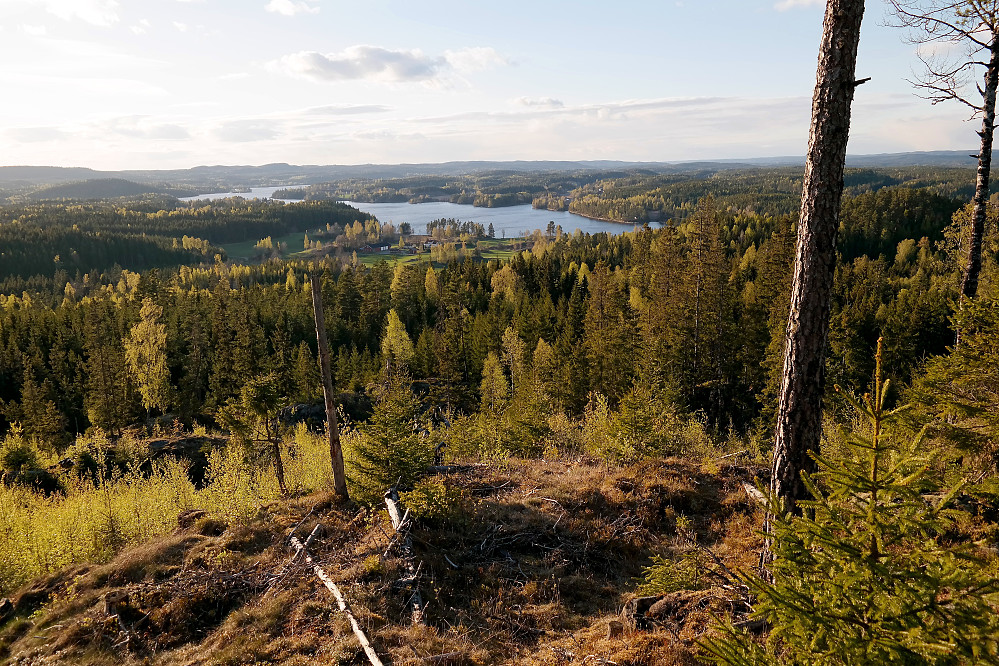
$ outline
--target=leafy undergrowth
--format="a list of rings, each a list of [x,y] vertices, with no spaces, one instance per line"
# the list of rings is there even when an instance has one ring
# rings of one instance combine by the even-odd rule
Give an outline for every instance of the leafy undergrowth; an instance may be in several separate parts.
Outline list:
[[[358,620],[385,663],[520,664],[612,663],[617,664],[695,664],[698,637],[711,628],[715,615],[738,612],[737,593],[724,583],[724,570],[754,566],[760,516],[741,486],[753,470],[731,464],[709,471],[679,458],[619,468],[586,459],[567,461],[517,460],[467,466],[403,496],[417,516],[412,534],[427,625],[413,625],[407,606],[409,590],[398,582],[404,574],[385,511],[339,504],[329,495],[309,495],[266,505],[248,522],[229,524],[198,513],[182,516],[175,532],[122,552],[109,564],[72,567],[24,586],[13,596],[14,612],[0,628],[0,662],[11,664],[367,664],[345,616],[322,584],[300,561],[292,563],[288,538],[293,529],[302,538],[321,525],[309,550],[345,593]],[[640,609],[619,626],[625,606]]]

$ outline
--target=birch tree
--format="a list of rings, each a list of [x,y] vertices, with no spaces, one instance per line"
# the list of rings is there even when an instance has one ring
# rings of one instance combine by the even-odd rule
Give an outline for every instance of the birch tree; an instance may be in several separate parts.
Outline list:
[[[155,408],[165,413],[169,406],[171,389],[169,369],[167,363],[166,345],[167,341],[166,326],[162,323],[163,309],[149,298],[144,298],[140,313],[140,321],[131,328],[128,337],[124,340],[125,354],[129,368],[138,386],[144,406],[148,412]]]
[[[921,48],[916,50],[924,71],[914,83],[933,104],[946,101],[955,101],[969,107],[973,118],[981,116],[980,142],[978,162],[973,214],[961,281],[961,299],[976,297],[982,265],[982,247],[990,187],[990,175],[995,115],[996,93],[999,86],[999,0],[889,0],[898,27],[909,29],[908,40]],[[971,85],[980,75],[981,83]]]

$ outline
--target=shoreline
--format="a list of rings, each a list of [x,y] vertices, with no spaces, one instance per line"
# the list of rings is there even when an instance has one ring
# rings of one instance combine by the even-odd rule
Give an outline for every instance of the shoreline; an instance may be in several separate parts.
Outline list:
[[[545,208],[535,208],[535,210],[543,210],[547,212],[568,213],[596,221],[618,224],[623,225],[643,226],[647,224],[651,225],[656,224],[662,226],[662,222],[657,221],[631,222],[608,218],[598,217],[575,211],[568,210],[566,211],[555,211]]]

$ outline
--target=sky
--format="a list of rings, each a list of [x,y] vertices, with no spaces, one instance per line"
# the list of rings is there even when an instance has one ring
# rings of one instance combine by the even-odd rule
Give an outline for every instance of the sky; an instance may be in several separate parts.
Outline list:
[[[221,164],[303,164],[430,163],[457,160],[589,160],[670,161],[804,155],[824,2],[812,0],[491,1],[459,0],[0,0],[0,165],[80,166],[101,169],[166,169]],[[857,73],[872,79],[856,91],[850,154],[967,149],[977,145],[977,123],[956,103],[934,105],[916,96],[909,82],[919,68],[915,50],[900,30],[886,26],[885,4],[868,0]]]

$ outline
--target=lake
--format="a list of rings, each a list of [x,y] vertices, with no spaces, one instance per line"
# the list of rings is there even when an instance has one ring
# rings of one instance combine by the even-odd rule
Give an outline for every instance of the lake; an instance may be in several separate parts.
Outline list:
[[[533,209],[531,205],[524,205],[496,208],[483,208],[445,202],[430,202],[417,204],[401,203],[369,203],[345,201],[345,203],[374,216],[384,223],[391,222],[397,226],[407,221],[411,225],[414,233],[420,234],[425,233],[427,223],[433,220],[444,218],[476,222],[487,228],[492,223],[497,237],[518,237],[536,229],[544,230],[550,221],[567,233],[571,233],[577,229],[590,234],[604,232],[615,234],[633,230],[633,225],[594,220],[568,212],[557,212]],[[181,201],[239,196],[249,198],[269,198],[279,187],[255,187],[248,193],[215,193],[186,198]],[[659,228],[659,223],[649,223],[654,228]]]

